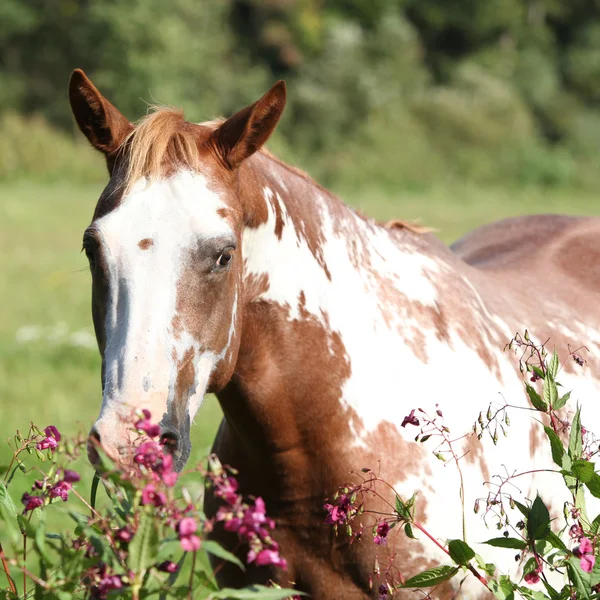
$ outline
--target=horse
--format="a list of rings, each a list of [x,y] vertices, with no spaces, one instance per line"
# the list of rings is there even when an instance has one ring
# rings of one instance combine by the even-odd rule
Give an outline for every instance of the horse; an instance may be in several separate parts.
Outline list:
[[[181,110],[158,107],[134,125],[77,69],[69,82],[69,99],[76,122],[93,147],[104,154],[110,177],[82,239],[92,275],[92,317],[102,362],[102,406],[89,438],[113,459],[124,464],[131,460],[125,416],[132,406],[159,415],[162,435],[180,470],[190,455],[190,427],[206,393],[216,394],[224,415],[212,447],[219,460],[238,469],[241,493],[262,498],[276,523],[275,538],[288,562],[288,571],[253,566],[243,573],[233,566],[218,571],[219,585],[234,587],[270,580],[308,593],[313,598],[379,598],[373,560],[384,560],[386,552],[404,578],[449,559],[423,535],[414,540],[398,536],[396,554],[366,538],[352,543],[325,524],[324,501],[362,468],[371,468],[407,499],[417,490],[416,517],[438,541],[464,537],[474,546],[493,536],[481,514],[473,514],[473,502],[488,495],[498,473],[536,466],[537,471],[552,465],[538,422],[546,417],[530,409],[515,356],[504,349],[515,333],[527,329],[531,338],[555,345],[564,364],[560,379],[582,403],[584,423],[600,417],[592,400],[599,387],[600,310],[596,310],[600,281],[600,219],[543,214],[510,219],[479,228],[448,248],[427,230],[402,221],[381,224],[356,212],[301,171],[276,158],[263,147],[277,125],[286,104],[286,85],[279,81],[258,100],[230,118],[196,124],[186,121]],[[417,441],[413,410],[443,414],[445,428],[457,435],[456,460],[439,460],[429,442]],[[513,420],[506,440],[466,435],[483,411],[502,402],[525,409]],[[522,498],[540,493],[556,516],[563,509],[555,475],[539,474],[517,480],[511,493]],[[470,574],[457,585],[453,581],[436,588],[435,598],[485,598],[490,593]],[[491,547],[483,554],[504,572],[514,570],[514,553]],[[590,350],[585,370],[566,360],[569,351],[584,344]],[[218,510],[218,500],[208,492],[204,504],[209,517]],[[228,534],[216,528],[211,535],[232,549]]]

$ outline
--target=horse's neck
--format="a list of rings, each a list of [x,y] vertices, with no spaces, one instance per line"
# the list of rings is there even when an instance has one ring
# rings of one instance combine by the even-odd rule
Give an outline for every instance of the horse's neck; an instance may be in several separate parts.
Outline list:
[[[234,377],[220,398],[228,423],[244,453],[258,457],[263,465],[270,460],[276,472],[278,460],[287,463],[279,472],[298,477],[299,469],[289,469],[288,461],[307,466],[304,474],[311,472],[310,464],[317,452],[328,468],[341,458],[340,448],[351,445],[351,425],[353,417],[343,394],[344,385],[359,368],[364,332],[392,331],[404,317],[400,308],[410,302],[422,307],[430,305],[436,292],[431,274],[436,272],[437,259],[426,241],[407,231],[392,233],[360,217],[304,176],[298,175],[266,157],[260,157],[259,168],[247,175],[253,186],[246,188],[245,206],[252,208],[243,237],[245,304],[243,314],[242,338]],[[373,357],[380,349],[370,346],[369,351]]]

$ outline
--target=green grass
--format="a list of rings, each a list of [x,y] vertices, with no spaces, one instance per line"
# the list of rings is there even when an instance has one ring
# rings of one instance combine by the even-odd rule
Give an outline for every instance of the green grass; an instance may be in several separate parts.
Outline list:
[[[0,185],[0,345],[0,441],[9,438],[17,428],[26,431],[31,420],[42,427],[52,423],[67,435],[88,430],[99,412],[101,397],[99,355],[93,344],[90,304],[90,280],[85,257],[80,252],[82,232],[89,223],[101,186],[54,182],[46,185],[23,182]],[[600,198],[595,194],[567,190],[482,188],[469,185],[447,187],[438,184],[427,190],[386,190],[366,187],[359,191],[336,190],[348,201],[370,215],[382,220],[394,218],[420,219],[422,223],[438,229],[440,237],[448,243],[478,225],[511,215],[544,212],[564,212],[574,214],[599,214]],[[208,451],[221,413],[215,399],[209,397],[197,416],[192,435],[193,449],[192,461],[200,460]],[[80,465],[72,465],[84,475],[79,489],[87,497],[93,471],[83,458]],[[7,463],[10,457],[7,446],[0,442],[0,465]],[[77,332],[89,345],[82,347],[74,345],[69,336]],[[65,521],[57,514],[57,527],[65,526]]]

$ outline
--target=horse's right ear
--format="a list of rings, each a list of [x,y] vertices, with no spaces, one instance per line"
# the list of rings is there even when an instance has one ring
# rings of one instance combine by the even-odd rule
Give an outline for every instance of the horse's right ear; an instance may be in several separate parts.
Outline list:
[[[133,126],[124,115],[103,97],[81,69],[75,69],[72,74],[69,84],[69,98],[72,111],[80,129],[94,147],[105,154],[108,168],[110,174],[114,168],[115,153],[132,130]]]

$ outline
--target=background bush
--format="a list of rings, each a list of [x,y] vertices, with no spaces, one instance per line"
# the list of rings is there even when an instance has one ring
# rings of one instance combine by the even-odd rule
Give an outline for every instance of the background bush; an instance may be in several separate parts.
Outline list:
[[[303,165],[327,185],[359,176],[368,181],[379,177],[393,185],[411,185],[456,178],[478,181],[596,186],[595,158],[600,139],[600,3],[596,0],[574,0],[568,3],[551,0],[461,0],[450,4],[444,0],[220,0],[176,0],[166,3],[156,0],[5,0],[0,8],[0,105],[3,109],[2,130],[10,134],[2,142],[1,178],[33,173],[38,177],[54,176],[65,169],[91,177],[79,147],[70,154],[65,136],[57,140],[57,157],[46,151],[45,140],[51,138],[45,123],[74,135],[65,89],[72,68],[82,66],[110,99],[133,120],[145,112],[144,100],[183,106],[192,121],[232,112],[255,99],[277,78],[287,79],[291,98],[274,147],[290,161]],[[35,118],[24,125],[6,111]],[[27,133],[33,148],[21,139]]]

